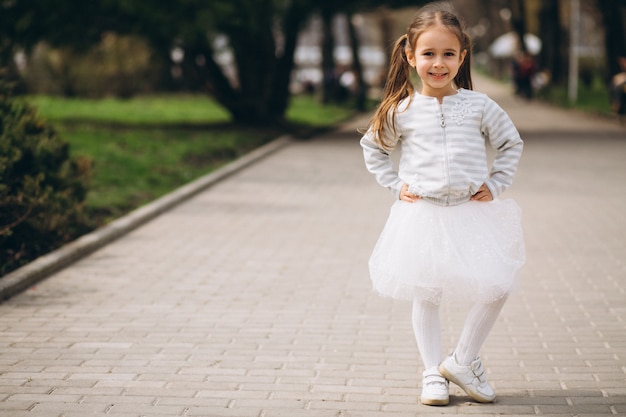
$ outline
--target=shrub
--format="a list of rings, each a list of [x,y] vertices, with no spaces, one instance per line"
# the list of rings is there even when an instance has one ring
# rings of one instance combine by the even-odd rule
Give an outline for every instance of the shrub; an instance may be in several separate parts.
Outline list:
[[[81,52],[69,48],[53,47],[44,42],[39,42],[25,58],[21,73],[30,92],[36,94],[55,95],[100,98],[111,96],[129,98],[139,93],[152,91],[158,82],[163,70],[152,50],[146,42],[136,37],[104,33],[100,42],[88,50]]]
[[[89,229],[82,213],[83,203],[85,199],[91,170],[91,162],[87,159],[75,159],[70,157],[69,145],[60,139],[53,128],[38,117],[35,109],[12,97],[9,86],[0,80],[0,276],[72,239]]]

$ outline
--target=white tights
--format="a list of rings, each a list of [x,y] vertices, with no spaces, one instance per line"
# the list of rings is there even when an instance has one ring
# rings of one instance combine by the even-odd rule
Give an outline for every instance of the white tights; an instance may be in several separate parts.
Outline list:
[[[478,357],[479,352],[495,322],[509,295],[505,295],[491,302],[476,302],[469,311],[457,345],[454,351],[457,362],[462,365],[468,365]],[[425,369],[429,369],[438,365],[442,362],[441,343],[441,329],[439,309],[440,303],[424,300],[416,296],[413,303],[412,318],[413,329]]]

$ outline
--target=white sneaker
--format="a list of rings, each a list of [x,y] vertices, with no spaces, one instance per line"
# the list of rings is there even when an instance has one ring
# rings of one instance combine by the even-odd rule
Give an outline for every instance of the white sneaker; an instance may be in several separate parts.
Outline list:
[[[468,365],[462,365],[458,364],[453,353],[449,356],[440,364],[438,369],[445,378],[454,383],[464,390],[467,394],[477,402],[487,403],[495,401],[495,392],[486,380],[486,375],[479,357]]]
[[[422,390],[421,397],[421,403],[425,405],[449,405],[449,383],[440,373],[436,366],[423,372]]]

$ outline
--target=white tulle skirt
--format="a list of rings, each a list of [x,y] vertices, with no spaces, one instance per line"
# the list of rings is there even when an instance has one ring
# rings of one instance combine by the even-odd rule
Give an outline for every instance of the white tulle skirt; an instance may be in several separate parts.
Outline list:
[[[490,302],[509,293],[515,285],[517,272],[525,262],[525,253],[523,233],[521,225],[521,210],[514,200],[496,200],[489,202],[470,202],[453,206],[440,206],[421,200],[411,203],[398,201],[392,206],[389,217],[369,260],[370,274],[374,289],[381,295],[399,299],[413,300],[416,296],[439,303],[442,296]]]

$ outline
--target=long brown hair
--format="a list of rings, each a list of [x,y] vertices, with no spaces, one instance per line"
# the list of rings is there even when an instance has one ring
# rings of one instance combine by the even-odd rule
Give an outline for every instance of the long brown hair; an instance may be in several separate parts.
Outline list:
[[[461,45],[461,50],[468,51],[453,81],[458,88],[473,89],[473,85],[471,77],[471,39],[465,32],[460,21],[447,3],[437,2],[424,6],[418,13],[408,28],[407,33],[399,38],[395,43],[392,51],[387,78],[383,93],[383,97],[371,122],[369,128],[375,133],[374,140],[384,149],[389,150],[395,146],[395,140],[391,141],[384,138],[396,136],[395,117],[392,116],[397,110],[399,103],[404,99],[413,95],[415,89],[411,80],[411,71],[415,71],[407,61],[406,50],[413,51],[420,35],[433,26],[438,25],[446,27],[458,38]]]

